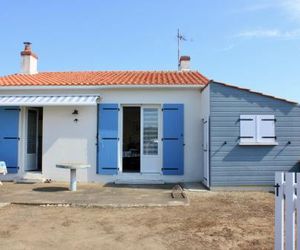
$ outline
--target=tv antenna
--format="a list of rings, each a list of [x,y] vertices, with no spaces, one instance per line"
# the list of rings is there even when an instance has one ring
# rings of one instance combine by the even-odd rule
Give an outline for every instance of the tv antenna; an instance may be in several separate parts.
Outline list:
[[[187,40],[183,34],[181,34],[179,29],[178,27],[177,33],[177,37],[178,53],[178,63],[177,67],[178,65],[178,69],[179,71],[180,63],[180,46],[182,41],[187,41]]]

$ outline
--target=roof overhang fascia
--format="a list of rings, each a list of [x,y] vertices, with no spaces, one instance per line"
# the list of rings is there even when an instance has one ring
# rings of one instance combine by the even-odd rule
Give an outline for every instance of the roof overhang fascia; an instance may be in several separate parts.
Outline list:
[[[0,91],[3,90],[49,90],[64,89],[68,90],[69,89],[75,90],[88,89],[141,89],[155,88],[164,89],[200,89],[200,90],[206,86],[204,85],[186,84],[184,85],[101,85],[93,86],[87,85],[81,86],[73,85],[65,86],[67,85],[61,86],[0,86]]]

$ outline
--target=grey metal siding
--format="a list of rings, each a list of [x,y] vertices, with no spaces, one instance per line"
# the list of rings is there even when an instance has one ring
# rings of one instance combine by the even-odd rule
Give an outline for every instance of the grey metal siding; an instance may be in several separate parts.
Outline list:
[[[226,186],[241,186],[270,185],[274,185],[274,171],[293,171],[299,167],[298,162],[300,159],[300,107],[294,104],[264,96],[214,82],[210,87],[210,130],[211,182],[211,187]],[[275,131],[279,145],[275,146],[239,146],[240,123],[239,118],[241,114],[251,114],[255,115],[266,114],[275,115],[276,120],[275,127]]]

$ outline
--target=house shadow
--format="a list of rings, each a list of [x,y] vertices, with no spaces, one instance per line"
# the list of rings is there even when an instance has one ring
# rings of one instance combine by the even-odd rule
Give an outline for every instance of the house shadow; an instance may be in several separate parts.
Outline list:
[[[129,189],[127,188],[138,189],[151,189],[162,190],[160,189],[170,190],[177,184],[181,185],[179,183],[175,183],[161,184],[119,184],[111,183],[107,183],[103,185],[103,187],[116,188],[124,188]]]
[[[289,170],[287,171],[289,172],[300,173],[300,161],[298,162]]]
[[[31,190],[38,192],[59,192],[68,191],[70,190],[66,187],[37,187],[39,188],[34,188]]]
[[[259,146],[259,151],[257,147],[257,146],[236,146],[224,157],[224,161],[242,161],[247,160],[247,162],[257,162],[263,160],[263,158],[267,156],[269,152],[273,151],[273,146]]]

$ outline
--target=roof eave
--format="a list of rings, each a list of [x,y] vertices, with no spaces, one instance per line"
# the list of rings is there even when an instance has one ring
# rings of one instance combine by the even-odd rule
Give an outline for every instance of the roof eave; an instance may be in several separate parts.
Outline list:
[[[51,90],[60,89],[133,89],[138,88],[142,89],[153,88],[185,88],[196,89],[200,89],[200,90],[206,86],[206,84],[160,84],[162,85],[154,84],[149,84],[131,85],[121,84],[119,85],[56,85],[58,86],[50,85],[23,85],[15,86],[17,85],[11,86],[0,86],[0,91],[3,90],[25,90],[23,89],[30,90],[37,90],[41,89],[45,90],[47,89]]]

